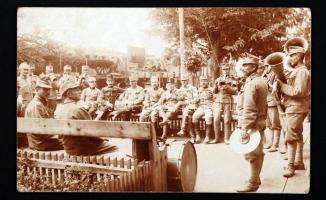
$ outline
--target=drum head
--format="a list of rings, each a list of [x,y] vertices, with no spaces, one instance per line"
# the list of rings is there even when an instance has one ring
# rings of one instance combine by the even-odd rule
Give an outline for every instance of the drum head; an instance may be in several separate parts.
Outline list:
[[[182,188],[184,192],[192,192],[194,189],[196,181],[197,171],[197,157],[195,149],[193,144],[189,141],[185,143],[182,159],[180,170]]]

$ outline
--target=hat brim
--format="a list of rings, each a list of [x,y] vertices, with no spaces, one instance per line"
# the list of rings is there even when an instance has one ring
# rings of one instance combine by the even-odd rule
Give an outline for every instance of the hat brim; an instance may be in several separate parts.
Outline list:
[[[250,139],[248,143],[244,144],[243,145],[240,141],[241,135],[241,131],[240,129],[236,129],[232,134],[230,138],[230,146],[233,151],[240,154],[244,154],[249,153],[255,150],[258,146],[260,142],[261,138],[259,131],[251,131],[253,132],[249,133]]]
[[[37,84],[36,87],[44,88],[48,89],[52,89],[52,87],[48,85],[42,84]]]

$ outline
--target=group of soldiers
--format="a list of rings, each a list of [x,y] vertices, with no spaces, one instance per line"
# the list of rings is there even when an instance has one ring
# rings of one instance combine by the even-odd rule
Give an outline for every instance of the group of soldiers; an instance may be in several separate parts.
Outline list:
[[[250,139],[250,130],[255,129],[261,134],[261,138],[265,138],[265,130],[266,126],[270,130],[266,135],[269,139],[265,146],[271,153],[278,150],[282,129],[286,144],[288,159],[288,166],[283,175],[287,177],[293,177],[295,170],[305,169],[302,159],[303,143],[303,121],[307,115],[309,109],[310,81],[310,73],[303,63],[306,50],[302,46],[287,46],[286,55],[289,61],[286,71],[286,81],[281,81],[267,62],[263,64],[258,57],[248,54],[242,61],[242,69],[244,76],[240,79],[230,75],[230,66],[227,62],[221,64],[222,75],[215,80],[212,88],[206,75],[200,76],[200,86],[197,88],[189,83],[189,77],[185,75],[180,76],[181,87],[177,89],[175,78],[168,78],[164,89],[159,87],[159,77],[153,75],[150,79],[150,86],[145,89],[137,84],[139,78],[133,74],[129,78],[129,87],[125,89],[115,85],[114,77],[109,73],[106,78],[106,86],[99,90],[96,85],[96,77],[87,75],[83,69],[79,78],[71,74],[71,66],[65,65],[63,77],[54,76],[52,67],[47,66],[45,74],[38,77],[33,74],[33,68],[25,62],[20,64],[19,69],[20,74],[17,80],[17,117],[23,117],[90,120],[130,120],[133,114],[139,114],[139,122],[152,121],[158,133],[162,127],[161,139],[165,140],[169,134],[170,123],[178,115],[182,115],[181,128],[177,134],[181,136],[189,136],[192,143],[214,144],[224,140],[224,144],[229,144],[231,133],[231,124],[234,99],[236,95],[236,110],[238,122],[238,126],[241,130],[241,143],[246,144]],[[89,155],[116,150],[116,146],[108,143],[105,139],[99,138],[64,136],[60,138],[47,135],[27,134],[28,147],[38,150],[44,150],[65,149],[69,154],[78,155]],[[238,190],[240,192],[250,192],[255,191],[260,187],[261,182],[259,177],[264,160],[263,139],[253,152],[244,155],[250,166],[250,177],[245,187]],[[205,122],[205,137],[201,138],[199,121],[203,118]],[[224,124],[222,133],[220,125],[222,119]],[[23,141],[23,135],[19,134],[18,140]]]

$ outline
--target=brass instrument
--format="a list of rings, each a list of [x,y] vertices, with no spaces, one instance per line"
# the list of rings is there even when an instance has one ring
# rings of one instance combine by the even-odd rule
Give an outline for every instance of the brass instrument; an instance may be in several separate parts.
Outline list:
[[[271,66],[272,71],[274,72],[278,79],[282,81],[284,83],[286,83],[286,78],[284,72],[284,68],[283,63],[285,56],[285,54],[281,52],[275,52],[273,53],[272,53],[265,58],[265,62],[270,66]]]

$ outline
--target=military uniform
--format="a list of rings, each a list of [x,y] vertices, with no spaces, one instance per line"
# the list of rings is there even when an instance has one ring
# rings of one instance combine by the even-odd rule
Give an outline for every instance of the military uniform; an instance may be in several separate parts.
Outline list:
[[[181,109],[182,111],[181,131],[177,134],[180,135],[185,135],[189,128],[188,127],[188,118],[189,116],[191,120],[191,116],[196,109],[197,108],[196,101],[198,98],[198,93],[197,88],[187,83],[186,85],[182,85],[178,90],[179,101],[177,105],[178,105],[178,109]],[[181,81],[186,80],[188,81],[188,76],[187,78],[184,74],[181,78]]]
[[[208,143],[210,134],[213,132],[213,109],[212,109],[214,97],[213,99],[213,88],[209,87],[200,87],[198,90],[198,100],[199,106],[194,113],[192,117],[192,122],[195,128],[196,139],[196,143],[200,141],[199,134],[199,121],[202,116],[204,116],[206,125],[206,136],[204,140],[204,143]],[[207,80],[207,77],[203,76],[199,79],[203,80]],[[194,135],[191,136],[194,137]]]
[[[151,122],[156,122],[158,117],[159,110],[159,106],[158,102],[164,90],[161,88],[153,89],[155,88],[151,87],[147,89],[145,89],[145,96],[143,105],[144,105],[143,109],[140,115],[140,121],[145,121],[150,115]]]
[[[52,135],[36,134],[27,134],[28,141],[30,149],[31,148],[37,150],[45,151],[58,150],[63,149],[62,143],[61,142],[57,137]],[[32,100],[28,105],[25,112],[25,118],[51,118],[54,116],[51,116],[49,110],[47,106],[47,99],[41,98],[37,93]],[[40,87],[51,88],[50,84],[42,80],[38,80],[41,82],[36,85]]]
[[[92,88],[88,87],[89,88],[84,89],[81,94],[81,102],[86,106],[84,107],[89,109],[88,110],[92,117],[94,117],[95,112],[97,108],[97,105],[100,100],[101,91],[97,88],[96,87]]]
[[[231,111],[232,109],[233,99],[232,95],[236,94],[236,90],[235,88],[230,85],[232,85],[233,77],[232,77],[228,75],[223,75],[221,76],[215,80],[215,90],[214,88],[215,93],[217,93],[213,107],[214,123],[215,141],[213,142],[218,142],[220,135],[220,123],[222,115],[223,115],[224,130],[224,139],[226,144],[228,144],[231,133],[231,125],[232,115]]]
[[[117,119],[115,118],[124,113],[124,120],[129,120],[132,113],[138,113],[140,112],[142,108],[142,104],[144,100],[144,89],[137,85],[134,88],[132,87],[127,88],[119,97],[118,99],[115,103],[115,108],[114,112],[113,119]],[[135,77],[129,79],[132,81],[136,81],[138,79]]]
[[[260,131],[261,138],[265,137],[264,136],[264,129],[266,128],[267,102],[267,98],[268,90],[267,85],[264,79],[255,71],[247,77],[244,85],[243,92],[240,96],[239,100],[241,108],[241,112],[239,113],[241,132],[246,134],[250,129]],[[239,192],[251,192],[256,191],[261,183],[260,178],[260,174],[262,167],[264,158],[263,147],[263,140],[262,138],[259,144],[257,148],[253,151],[244,155],[245,159],[250,163],[250,179],[245,187],[237,190]],[[256,69],[258,68],[259,59],[256,57],[248,57],[243,61],[243,65],[246,64],[250,64],[255,65]],[[248,138],[247,134],[242,136],[242,137]]]

